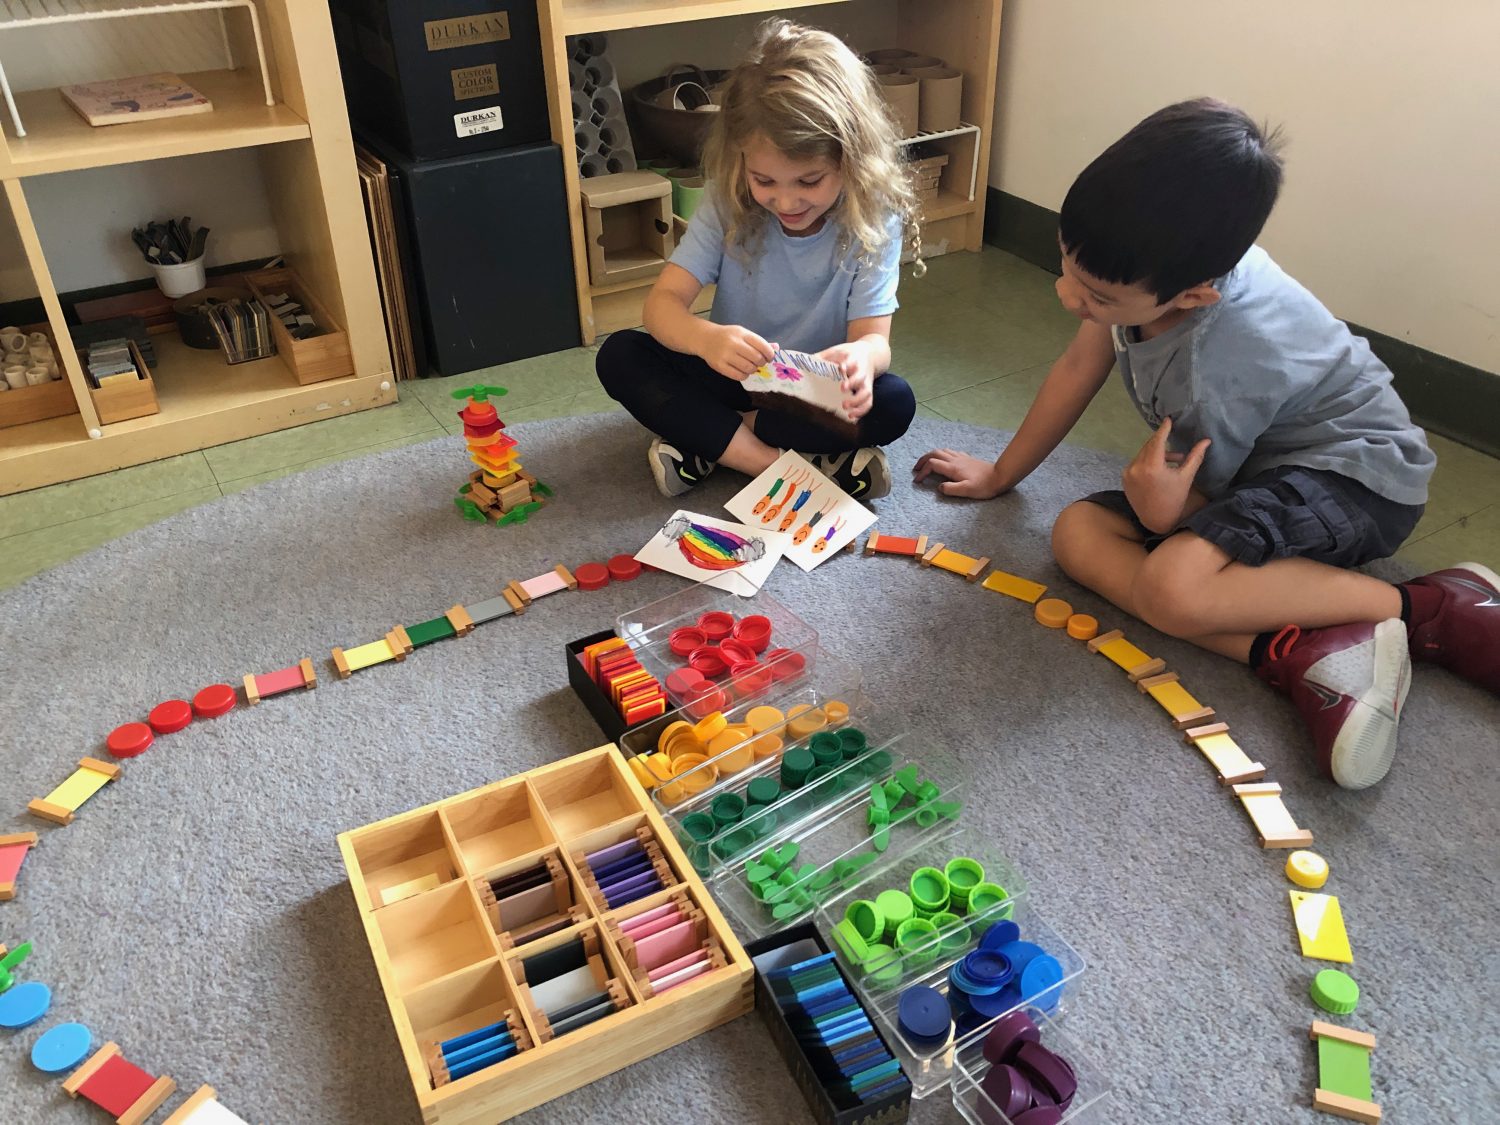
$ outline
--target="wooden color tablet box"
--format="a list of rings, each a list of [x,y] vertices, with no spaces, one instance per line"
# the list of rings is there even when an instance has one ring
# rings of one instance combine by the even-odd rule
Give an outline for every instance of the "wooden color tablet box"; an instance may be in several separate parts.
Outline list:
[[[339,844],[424,1122],[464,1125],[502,1121],[734,1019],[753,1007],[754,967],[658,812],[630,775],[614,746],[605,746],[339,835]],[[507,948],[491,923],[480,893],[489,881],[549,860],[562,862],[587,918],[560,932],[603,937],[604,961],[629,994],[626,1008],[548,1042],[541,1042],[514,964],[530,947]],[[682,886],[701,912],[727,963],[660,996],[646,1000],[605,924],[682,895]],[[602,909],[586,891],[574,857],[628,839],[644,826],[652,833],[678,879],[678,888],[663,890],[613,912]],[[511,1010],[519,1014],[532,1045],[507,1060],[436,1087],[426,1061],[435,1042],[493,1023]],[[438,885],[382,905],[392,887],[429,885],[434,875]],[[555,933],[537,944],[554,945],[565,938]]]

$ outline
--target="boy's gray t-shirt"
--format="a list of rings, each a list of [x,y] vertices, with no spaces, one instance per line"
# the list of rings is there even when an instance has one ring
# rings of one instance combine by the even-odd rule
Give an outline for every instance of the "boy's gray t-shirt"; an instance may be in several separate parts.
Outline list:
[[[716,193],[711,187],[704,195],[670,261],[693,274],[700,283],[717,285],[710,317],[714,323],[740,325],[785,348],[812,353],[846,342],[849,321],[896,312],[901,244],[899,223],[892,219],[892,235],[876,261],[861,261],[858,246],[845,246],[840,225],[832,219],[811,236],[790,237],[772,217],[747,254],[731,253],[725,245],[725,227]]]
[[[1231,272],[1216,282],[1222,298],[1214,305],[1196,310],[1164,334],[1146,341],[1135,340],[1130,329],[1113,328],[1116,358],[1128,392],[1145,420],[1156,428],[1167,415],[1173,419],[1171,448],[1184,453],[1205,436],[1212,440],[1194,486],[1211,499],[1220,496],[1235,484],[1282,465],[1334,471],[1401,505],[1423,505],[1436,458],[1393,387],[1390,370],[1309,292],[1282,271],[1263,249],[1254,245]]]

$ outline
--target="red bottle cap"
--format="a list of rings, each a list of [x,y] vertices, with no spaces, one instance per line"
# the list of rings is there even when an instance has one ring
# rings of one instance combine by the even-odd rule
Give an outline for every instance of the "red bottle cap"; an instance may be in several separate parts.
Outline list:
[[[575,569],[574,574],[579,589],[587,591],[597,590],[609,584],[610,580],[610,571],[603,563],[589,562],[580,565]]]
[[[669,647],[673,654],[682,659],[686,659],[697,649],[707,645],[707,637],[703,630],[695,626],[683,626],[672,630],[669,639]]]
[[[153,708],[148,717],[149,726],[157,734],[171,733],[182,729],[189,725],[193,717],[191,705],[186,700],[174,699],[164,702]]]
[[[237,703],[237,692],[230,684],[219,683],[207,686],[199,691],[193,698],[192,705],[195,715],[201,718],[211,718],[218,717],[234,709]]]
[[[768,617],[756,614],[748,616],[737,622],[733,629],[733,636],[747,645],[757,654],[763,652],[770,643],[772,632],[772,623]]]
[[[631,581],[641,573],[641,563],[629,555],[620,554],[610,558],[608,562],[608,570],[611,577],[616,581]]]
[[[704,631],[709,641],[717,643],[730,636],[735,624],[735,619],[732,614],[724,611],[710,611],[703,614],[700,618],[698,624]]]
[[[113,757],[123,759],[137,756],[149,748],[154,740],[154,735],[147,723],[131,722],[116,728],[107,738],[107,749]]]

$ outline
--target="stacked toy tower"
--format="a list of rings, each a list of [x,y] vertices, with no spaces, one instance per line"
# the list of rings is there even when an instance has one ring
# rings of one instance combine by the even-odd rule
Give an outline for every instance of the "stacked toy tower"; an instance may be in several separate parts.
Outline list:
[[[464,435],[472,460],[478,467],[455,499],[455,504],[468,520],[492,521],[498,525],[523,522],[551,496],[551,489],[523,470],[514,439],[504,433],[505,426],[490,399],[507,393],[504,387],[481,385],[452,391],[454,399],[468,399],[458,416],[464,422]]]

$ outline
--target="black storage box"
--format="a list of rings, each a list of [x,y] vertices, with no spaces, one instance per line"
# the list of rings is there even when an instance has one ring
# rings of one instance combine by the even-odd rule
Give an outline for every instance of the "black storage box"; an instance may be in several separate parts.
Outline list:
[[[580,337],[572,251],[560,149],[551,143],[498,150],[444,160],[412,161],[388,151],[381,153],[405,200],[406,221],[419,292],[418,306],[431,367],[444,377],[578,346]]]
[[[814,923],[806,922],[771,934],[745,945],[746,952],[756,964],[755,987],[757,1008],[778,1050],[802,1093],[818,1125],[898,1125],[908,1121],[911,1096],[910,1082],[872,1102],[844,1110],[839,1110],[815,1075],[766,980],[760,960],[761,956],[804,941],[817,948],[811,956],[830,952]],[[876,1036],[891,1054],[896,1056],[872,1019]],[[769,966],[775,968],[794,960]],[[843,966],[838,966],[839,974],[844,975]],[[850,992],[859,1000],[851,985]]]
[[[415,159],[432,159],[535,143],[551,137],[536,3],[527,0],[333,0],[330,4],[350,118],[364,132],[373,133]]]
[[[579,657],[586,647],[617,636],[614,630],[606,630],[566,643],[565,650],[569,683],[608,739],[617,743],[626,732],[640,732],[655,747],[655,737],[674,717],[670,704],[666,715],[646,719],[629,727],[601,688],[590,678]],[[632,756],[621,748],[627,758]]]

